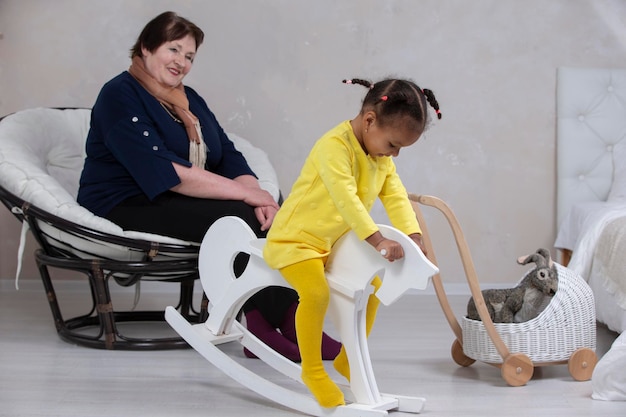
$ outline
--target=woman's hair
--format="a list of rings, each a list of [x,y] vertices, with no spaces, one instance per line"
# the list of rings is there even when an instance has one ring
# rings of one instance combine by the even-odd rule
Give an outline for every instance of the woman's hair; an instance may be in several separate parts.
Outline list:
[[[193,23],[171,11],[160,14],[150,21],[143,29],[131,50],[131,58],[137,56],[142,57],[142,48],[145,48],[152,53],[164,43],[167,42],[180,39],[190,34],[195,40],[196,44],[196,48],[199,48],[203,41],[204,37],[203,31]]]
[[[409,80],[395,79],[386,79],[376,83],[366,80],[354,78],[356,79],[343,80],[344,83],[351,84],[358,84],[367,87],[369,90],[363,101],[361,112],[373,110],[376,114],[380,124],[383,125],[395,122],[400,118],[409,117],[417,123],[418,128],[424,129],[428,120],[427,103],[431,105],[435,111],[439,120],[442,117],[438,103],[432,91],[428,89],[422,89],[413,82]]]

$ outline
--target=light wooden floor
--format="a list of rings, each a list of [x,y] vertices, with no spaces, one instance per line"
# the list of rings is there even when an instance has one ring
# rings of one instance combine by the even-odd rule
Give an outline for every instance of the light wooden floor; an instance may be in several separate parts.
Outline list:
[[[96,350],[70,345],[57,337],[41,285],[38,281],[22,281],[20,291],[15,291],[12,281],[0,280],[0,416],[90,417],[143,416],[201,417],[212,416],[290,416],[299,414],[268,401],[229,379],[193,350],[138,352]],[[466,368],[458,367],[450,357],[450,348],[454,338],[434,295],[428,291],[424,294],[405,296],[392,306],[382,308],[370,340],[370,350],[380,391],[425,397],[427,401],[422,416],[573,416],[626,416],[626,403],[591,400],[591,382],[574,382],[564,365],[537,367],[533,379],[524,387],[510,387],[501,378],[499,369],[480,362]],[[260,361],[244,358],[240,346],[232,344],[224,348],[256,372],[266,374],[275,382],[283,382],[285,378],[276,375]],[[142,293],[142,303],[155,306],[171,304],[176,301],[163,288],[155,290],[147,289]],[[599,326],[597,352],[600,357],[609,347],[616,335]],[[68,313],[79,306],[83,290],[66,284]],[[467,295],[448,295],[460,317],[467,301]],[[122,292],[114,298],[117,306],[130,302],[133,294]],[[393,416],[409,416],[395,412]]]

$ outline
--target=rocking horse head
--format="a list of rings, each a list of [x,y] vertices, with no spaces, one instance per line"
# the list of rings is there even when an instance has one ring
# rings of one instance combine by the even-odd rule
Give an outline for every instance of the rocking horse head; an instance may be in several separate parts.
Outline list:
[[[382,285],[375,294],[384,305],[390,305],[409,290],[424,290],[428,283],[428,278],[439,272],[438,268],[427,259],[415,242],[403,233],[393,227],[385,225],[378,225],[381,232],[386,238],[399,242],[403,247],[405,255],[402,259],[392,262],[387,261],[384,257],[368,244],[358,239],[354,233],[347,233],[335,243],[326,267],[328,279],[351,287],[364,288],[376,275],[382,279]]]

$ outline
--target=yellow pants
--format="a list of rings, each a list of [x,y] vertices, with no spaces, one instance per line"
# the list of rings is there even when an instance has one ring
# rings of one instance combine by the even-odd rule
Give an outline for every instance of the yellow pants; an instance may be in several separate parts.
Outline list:
[[[297,292],[299,296],[299,303],[296,313],[295,324],[302,365],[302,379],[322,407],[332,407],[345,404],[344,396],[339,388],[330,378],[324,368],[321,353],[322,336],[325,316],[328,307],[330,296],[330,289],[325,275],[323,259],[311,259],[280,269],[280,272],[285,279]],[[380,301],[372,294],[369,298],[366,313],[366,334],[369,335],[374,323]],[[346,353],[343,347],[334,362],[335,369],[349,380],[350,375],[349,366]],[[381,286],[381,280],[377,276],[371,283],[377,289]]]

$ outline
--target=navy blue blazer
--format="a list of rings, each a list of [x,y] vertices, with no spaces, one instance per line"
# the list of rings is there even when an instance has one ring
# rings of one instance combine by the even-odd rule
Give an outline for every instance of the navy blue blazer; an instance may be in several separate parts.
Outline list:
[[[113,208],[127,198],[143,194],[151,200],[181,182],[171,162],[191,167],[189,160],[189,140],[182,122],[175,120],[158,101],[126,71],[104,84],[92,109],[90,128],[86,143],[86,157],[80,180],[78,202],[96,215],[104,216]],[[241,175],[254,175],[242,154],[237,151],[202,98],[191,87],[185,87],[191,112],[199,118],[204,140],[208,149],[205,169],[231,179]]]

